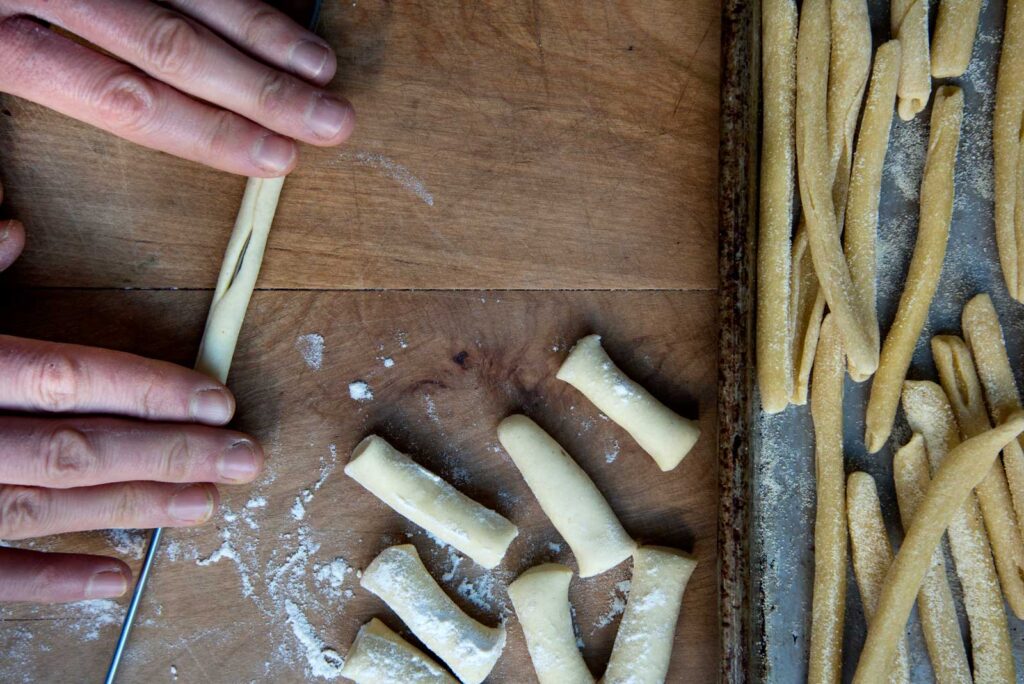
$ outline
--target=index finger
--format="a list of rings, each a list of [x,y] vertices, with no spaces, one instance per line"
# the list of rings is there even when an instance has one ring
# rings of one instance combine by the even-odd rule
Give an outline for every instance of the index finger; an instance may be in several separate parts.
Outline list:
[[[224,385],[193,370],[166,362],[148,359],[127,353],[75,345],[39,341],[0,335],[0,409],[62,413],[107,413],[164,421],[195,421],[215,425],[226,424],[234,414],[234,398]]]

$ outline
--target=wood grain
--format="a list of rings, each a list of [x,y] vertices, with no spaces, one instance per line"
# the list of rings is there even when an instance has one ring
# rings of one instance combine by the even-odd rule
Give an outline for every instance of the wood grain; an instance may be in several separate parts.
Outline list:
[[[358,113],[357,133],[341,151],[304,148],[300,166],[288,181],[270,242],[262,288],[715,288],[715,191],[718,118],[719,5],[711,0],[619,0],[599,4],[542,0],[484,3],[326,2],[319,30],[340,52],[339,73],[331,88],[353,100]],[[28,250],[14,272],[19,284],[92,287],[191,287],[212,285],[243,184],[241,180],[139,148],[28,103],[0,95],[0,177],[7,188],[9,208],[30,226]]]
[[[123,670],[124,681],[163,681],[174,664],[182,681],[303,680],[305,658],[278,606],[284,598],[300,599],[284,590],[276,599],[268,584],[303,533],[320,545],[307,568],[340,556],[359,569],[386,545],[412,538],[432,572],[471,615],[491,624],[509,612],[503,585],[540,560],[573,561],[566,545],[555,553],[548,543],[561,543],[508,458],[496,449],[495,425],[512,410],[525,410],[566,446],[606,495],[628,531],[643,541],[692,550],[700,562],[685,595],[669,681],[713,681],[718,665],[715,541],[716,480],[714,439],[704,438],[676,470],[663,474],[633,441],[554,374],[570,343],[586,332],[599,331],[613,359],[669,406],[700,421],[704,435],[715,435],[716,294],[712,293],[498,292],[260,292],[255,295],[229,382],[239,398],[238,426],[261,438],[271,453],[269,477],[253,489],[224,490],[226,509],[239,513],[251,496],[265,496],[268,504],[256,512],[257,533],[239,521],[168,533],[177,561],[161,555]],[[514,520],[522,531],[494,578],[489,610],[466,600],[455,591],[464,580],[487,586],[468,558],[452,572],[449,555],[340,472],[350,450],[369,431],[377,431],[476,498]],[[65,290],[21,290],[0,295],[6,333],[100,345],[185,363],[195,354],[209,292],[104,292]],[[96,681],[104,671],[118,626],[83,618],[77,606],[0,606],[0,681]],[[374,615],[401,629],[395,617],[350,575],[343,586],[354,590],[352,599],[326,600],[311,581],[307,617],[324,643],[344,653],[359,626]],[[629,578],[628,563],[589,581],[574,579],[571,591],[590,667],[599,675],[608,659],[618,619],[600,627],[616,583]],[[488,682],[533,682],[522,632],[511,617],[509,647]],[[243,597],[237,565],[228,559],[204,568],[194,562],[219,548],[225,529],[250,572],[255,599]],[[110,546],[98,532],[39,540],[40,548],[112,553]],[[317,480],[331,443],[336,445],[340,461],[308,504],[302,522],[288,514],[297,496]],[[321,333],[326,345],[320,370],[309,368],[295,345],[298,335]],[[350,400],[348,382],[364,380],[375,394],[372,402]]]

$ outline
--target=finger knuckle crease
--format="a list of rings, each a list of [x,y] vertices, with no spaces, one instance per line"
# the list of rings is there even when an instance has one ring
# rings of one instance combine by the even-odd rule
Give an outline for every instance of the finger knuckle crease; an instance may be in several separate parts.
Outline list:
[[[89,437],[81,430],[68,426],[59,426],[52,430],[46,441],[46,450],[44,460],[45,474],[51,481],[74,480],[81,480],[94,471],[98,461],[98,453]]]
[[[265,78],[258,96],[258,105],[260,109],[271,115],[275,115],[283,112],[286,108],[285,97],[286,92],[290,83],[289,79],[282,72],[273,72]]]
[[[143,45],[143,58],[161,73],[168,75],[181,75],[188,74],[196,63],[196,57],[201,45],[201,37],[197,28],[186,18],[169,13],[159,17],[147,32]]]
[[[71,356],[62,352],[54,352],[43,357],[35,364],[36,370],[30,391],[35,400],[37,409],[55,412],[64,412],[73,408],[79,396],[85,391],[86,377],[81,364]]]
[[[98,109],[116,129],[132,132],[145,130],[154,119],[157,108],[157,96],[152,86],[143,75],[129,71],[121,71],[108,78],[101,88]]]
[[[146,510],[147,498],[145,490],[137,484],[125,484],[121,488],[113,503],[113,512],[114,518],[122,527],[130,527],[136,524]]]
[[[32,487],[14,486],[0,487],[0,537],[16,539],[31,536],[43,526],[47,513],[46,494],[44,489]]]
[[[161,471],[168,480],[173,482],[184,481],[192,469],[192,452],[188,438],[184,435],[179,435],[172,440],[164,454]]]

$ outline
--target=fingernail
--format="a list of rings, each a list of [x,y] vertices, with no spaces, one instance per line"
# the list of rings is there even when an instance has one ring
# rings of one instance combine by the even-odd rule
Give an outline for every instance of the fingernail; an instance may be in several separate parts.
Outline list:
[[[306,116],[307,124],[317,137],[328,139],[337,136],[352,115],[352,107],[346,102],[327,95],[317,94]]]
[[[171,517],[180,522],[187,523],[196,523],[203,522],[211,516],[213,511],[213,500],[207,488],[201,485],[190,485],[173,495],[168,506],[168,512]]]
[[[295,144],[292,140],[275,134],[267,134],[254,143],[252,153],[253,162],[261,169],[270,172],[284,172],[293,162],[296,152]]]
[[[190,414],[192,419],[200,422],[218,425],[226,424],[233,415],[234,404],[230,396],[224,389],[207,389],[196,392],[191,399]]]
[[[127,580],[121,572],[113,571],[101,571],[93,575],[89,580],[85,589],[85,597],[88,599],[115,598],[124,594],[127,589]]]
[[[245,482],[249,481],[259,472],[253,443],[246,440],[242,440],[233,444],[224,452],[220,456],[217,463],[217,469],[220,476],[225,480]]]
[[[322,45],[308,41],[304,41],[295,45],[291,53],[290,62],[292,68],[309,78],[315,79],[322,73],[327,63],[330,53],[329,49]]]

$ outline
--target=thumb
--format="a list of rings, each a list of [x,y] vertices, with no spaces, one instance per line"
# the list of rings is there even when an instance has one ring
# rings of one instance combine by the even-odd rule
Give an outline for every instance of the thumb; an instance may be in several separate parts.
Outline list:
[[[23,250],[25,243],[25,233],[23,225],[19,221],[13,220],[0,220],[0,271],[4,271],[16,260]]]

